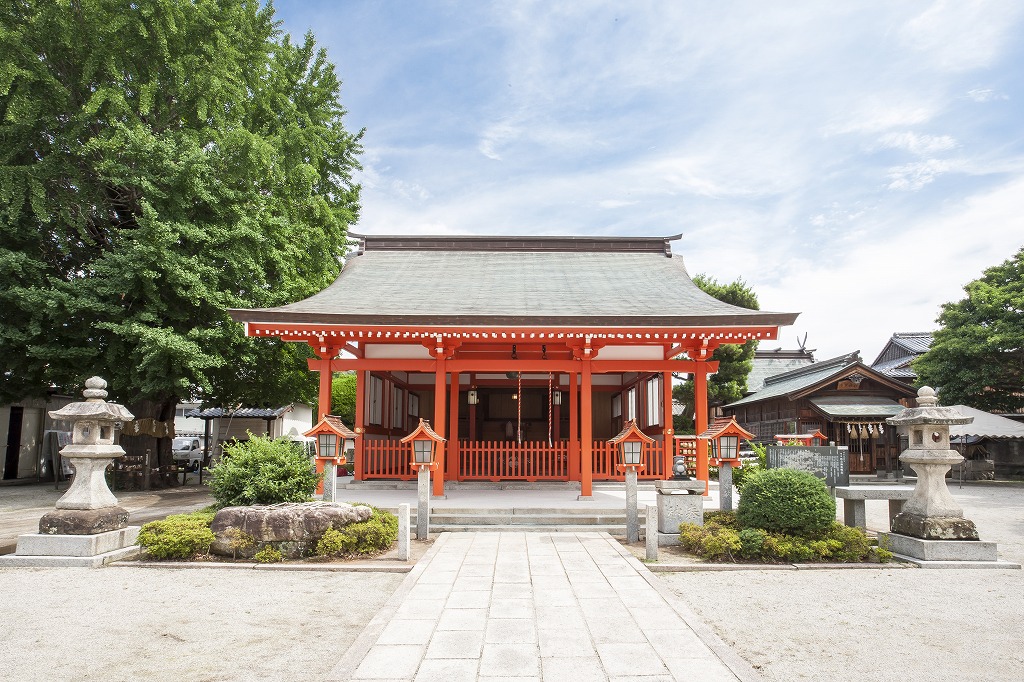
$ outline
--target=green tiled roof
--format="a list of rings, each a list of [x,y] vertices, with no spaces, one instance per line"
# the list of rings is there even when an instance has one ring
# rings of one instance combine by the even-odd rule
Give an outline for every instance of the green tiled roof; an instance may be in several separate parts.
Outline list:
[[[859,354],[855,352],[850,354],[831,359],[818,362],[787,372],[766,378],[762,387],[756,392],[730,404],[726,407],[739,406],[776,397],[788,395],[817,384],[843,372],[851,366],[859,364]]]
[[[831,418],[869,418],[880,419],[894,416],[905,408],[901,405],[887,397],[855,396],[834,396],[815,398],[811,398],[810,402],[819,410]]]
[[[384,325],[411,324],[459,325],[464,324],[532,326],[552,325],[639,326],[777,326],[793,324],[797,314],[748,310],[724,303],[704,293],[692,282],[680,256],[671,257],[668,238],[403,238],[367,239],[366,253],[350,258],[337,280],[323,291],[302,301],[276,308],[231,311],[238,321]]]

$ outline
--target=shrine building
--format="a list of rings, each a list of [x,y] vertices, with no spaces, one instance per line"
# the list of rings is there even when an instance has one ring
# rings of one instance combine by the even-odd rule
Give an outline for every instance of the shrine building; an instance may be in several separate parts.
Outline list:
[[[231,310],[232,318],[245,324],[246,334],[309,344],[317,357],[309,361],[310,370],[320,372],[319,414],[329,413],[332,372],[355,371],[357,378],[354,479],[412,479],[409,445],[399,443],[424,418],[446,442],[433,481],[433,495],[443,495],[445,481],[579,481],[582,497],[590,497],[594,480],[618,480],[617,455],[608,441],[632,419],[652,438],[641,478],[669,478],[673,456],[684,446],[696,449],[698,477],[707,480],[707,441],[675,438],[672,429],[672,372],[695,375],[697,433],[707,429],[706,380],[718,368],[710,356],[719,345],[777,338],[780,326],[793,324],[797,314],[750,310],[726,304],[704,293],[694,284],[670,242],[682,237],[485,237],[349,235],[361,243],[334,283],[306,300],[275,308]]]

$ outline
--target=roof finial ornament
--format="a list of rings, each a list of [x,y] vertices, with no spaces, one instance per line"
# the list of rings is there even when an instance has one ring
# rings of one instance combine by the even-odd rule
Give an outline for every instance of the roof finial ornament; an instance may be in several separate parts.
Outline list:
[[[919,407],[929,407],[937,404],[938,400],[935,390],[928,386],[923,386],[918,392],[917,403]]]
[[[85,381],[85,389],[82,393],[87,402],[104,402],[109,392],[104,390],[107,386],[107,382],[99,376],[93,376]]]

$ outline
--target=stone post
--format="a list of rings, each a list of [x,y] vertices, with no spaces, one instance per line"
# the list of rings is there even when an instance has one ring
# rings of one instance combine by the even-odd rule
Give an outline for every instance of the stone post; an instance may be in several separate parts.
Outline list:
[[[410,504],[404,503],[399,505],[398,521],[399,525],[398,540],[398,559],[402,561],[408,561],[411,555],[410,546],[410,538],[411,534],[410,521]]]
[[[431,492],[430,485],[430,472],[429,467],[420,465],[418,475],[418,483],[417,487],[418,495],[417,520],[417,540],[427,540],[429,531],[429,506]]]
[[[646,531],[645,542],[646,550],[645,557],[647,561],[657,561],[659,556],[658,521],[658,511],[656,505],[646,505]]]
[[[626,504],[627,541],[631,543],[639,541],[639,530],[637,492],[637,472],[635,467],[626,467],[625,476]]]
[[[732,464],[729,460],[721,460],[719,466],[719,482],[720,510],[725,511],[733,511],[733,487]]]
[[[337,466],[334,459],[325,460],[323,486],[323,493],[322,500],[326,502],[335,502],[337,498]]]

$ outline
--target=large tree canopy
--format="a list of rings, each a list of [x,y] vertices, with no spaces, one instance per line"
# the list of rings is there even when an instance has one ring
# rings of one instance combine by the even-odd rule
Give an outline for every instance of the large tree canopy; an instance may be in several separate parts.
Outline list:
[[[336,70],[308,34],[299,45],[280,33],[271,8],[253,0],[18,0],[0,8],[0,392],[0,403],[42,392],[50,385],[77,395],[84,377],[97,373],[108,379],[112,396],[132,406],[138,415],[165,418],[177,399],[200,397],[212,403],[278,403],[315,396],[305,364],[306,347],[248,338],[227,316],[227,308],[274,306],[300,299],[328,285],[337,275],[347,227],[357,219],[359,187],[352,182],[361,135],[345,131]]]
[[[735,344],[723,345],[714,351],[712,360],[720,362],[718,371],[707,379],[708,405],[721,405],[737,400],[743,396],[747,389],[747,378],[753,366],[752,361],[757,345],[755,339],[740,345]],[[748,309],[759,310],[759,304],[756,294],[742,278],[728,284],[721,284],[715,279],[699,273],[693,279],[694,283],[706,293],[724,302]],[[693,432],[694,381],[692,377],[673,388],[673,398],[686,406],[685,418],[674,426],[679,433]]]
[[[1004,263],[985,270],[984,276],[965,285],[966,299],[943,305],[937,322],[942,326],[934,335],[930,350],[913,363],[920,384],[938,387],[942,405],[966,404],[980,409],[1011,412],[1024,406],[1024,247]]]

